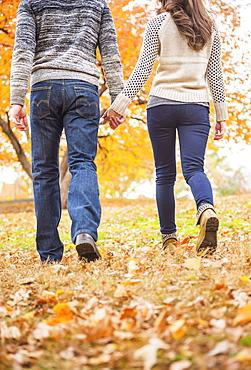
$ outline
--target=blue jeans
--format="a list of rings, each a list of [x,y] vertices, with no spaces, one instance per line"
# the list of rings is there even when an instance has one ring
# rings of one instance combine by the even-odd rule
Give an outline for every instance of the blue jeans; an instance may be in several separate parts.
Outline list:
[[[87,233],[97,240],[97,231],[100,221],[101,212],[96,166],[94,162],[97,150],[97,137],[100,114],[98,91],[97,87],[79,80],[48,80],[33,85],[31,92],[31,111],[32,165],[34,197],[37,222],[36,241],[38,252],[43,263],[48,260],[59,262],[63,255],[63,244],[59,238],[58,227],[61,216],[61,202],[59,182],[59,148],[61,135],[64,128],[68,149],[68,159],[69,169],[72,175],[68,197],[68,211],[72,222],[71,233],[72,242],[74,243],[78,234]]]
[[[204,157],[210,128],[209,115],[209,108],[196,104],[181,104],[179,105],[163,105],[150,108],[147,111],[148,128],[154,155],[156,170],[156,194],[158,210],[160,220],[161,234],[167,234],[176,232],[174,186],[176,178],[176,156],[175,152],[176,136],[177,129],[179,140],[182,169],[185,180],[190,187],[198,209],[202,203],[209,203],[213,205],[213,198],[211,185],[207,177],[204,172]]]

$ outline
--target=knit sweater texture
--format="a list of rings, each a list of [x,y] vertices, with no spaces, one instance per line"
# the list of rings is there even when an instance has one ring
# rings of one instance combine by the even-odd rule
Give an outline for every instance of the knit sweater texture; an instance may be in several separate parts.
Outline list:
[[[152,18],[147,25],[139,58],[135,68],[125,87],[115,100],[111,107],[114,111],[124,116],[127,107],[135,96],[143,86],[150,76],[157,57],[159,56],[159,63],[156,74],[149,95],[181,102],[195,103],[200,102],[209,102],[208,83],[210,88],[215,109],[217,122],[228,118],[225,91],[221,63],[221,44],[219,34],[215,26],[209,41],[201,51],[196,51],[190,48],[187,43],[187,39],[180,33],[175,23],[172,19],[169,13],[163,13]]]
[[[18,104],[23,105],[31,74],[31,85],[42,81],[54,79],[79,79],[97,86],[99,83],[100,73],[96,64],[97,56],[97,47],[100,51],[104,73],[112,101],[124,87],[123,75],[117,43],[115,28],[110,10],[105,0],[22,0],[18,8],[17,17],[17,23],[15,43],[12,60],[11,77],[11,104]]]

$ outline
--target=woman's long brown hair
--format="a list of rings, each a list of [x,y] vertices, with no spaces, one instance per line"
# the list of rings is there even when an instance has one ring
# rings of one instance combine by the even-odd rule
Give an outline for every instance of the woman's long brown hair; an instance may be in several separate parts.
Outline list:
[[[213,25],[213,21],[211,17],[210,17],[201,0],[160,0],[162,4],[162,9],[167,12],[169,12],[180,32],[182,34],[187,38],[189,47],[197,51],[201,50],[205,45],[209,39],[212,32]]]

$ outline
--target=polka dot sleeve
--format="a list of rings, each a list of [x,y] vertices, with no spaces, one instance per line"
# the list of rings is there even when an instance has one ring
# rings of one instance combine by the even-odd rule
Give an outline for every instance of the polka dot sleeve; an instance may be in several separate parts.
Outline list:
[[[164,19],[166,15],[164,14],[159,16],[152,18],[147,24],[146,30],[144,35],[143,42],[141,50],[138,61],[129,79],[128,80],[124,89],[118,96],[115,100],[111,107],[113,109],[117,112],[123,115],[125,110],[132,100],[144,85],[150,76],[152,72],[154,64],[158,55],[159,49],[159,43],[158,32]]]
[[[221,59],[221,44],[220,37],[219,33],[217,29],[215,29],[215,35],[213,41],[211,52],[208,64],[207,72],[207,76],[208,82],[212,96],[216,112],[216,117],[217,121],[223,120],[227,120],[227,113],[225,88],[224,83],[222,70]]]

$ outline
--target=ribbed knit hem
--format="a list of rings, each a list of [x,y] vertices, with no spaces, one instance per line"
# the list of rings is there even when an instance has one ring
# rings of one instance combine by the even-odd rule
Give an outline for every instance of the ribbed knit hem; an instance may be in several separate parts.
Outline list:
[[[99,78],[93,75],[88,74],[86,73],[60,69],[44,69],[40,68],[32,74],[31,82],[31,86],[39,82],[56,79],[68,79],[81,80],[96,86],[100,85],[99,84]]]
[[[131,102],[131,99],[127,97],[121,93],[116,97],[116,98],[112,104],[111,107],[115,112],[124,116],[127,108]]]
[[[228,120],[228,114],[227,103],[225,102],[220,102],[218,103],[214,103],[215,110],[216,114],[216,121],[223,121]]]
[[[209,97],[208,93],[206,89],[204,89],[201,91],[181,92],[174,89],[166,89],[159,87],[155,87],[153,86],[150,91],[150,95],[168,99],[176,101],[191,103],[204,102],[209,102]]]

